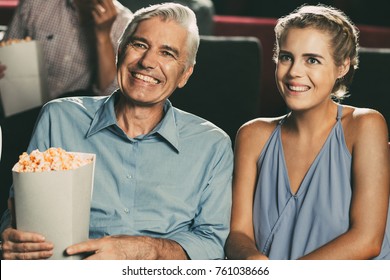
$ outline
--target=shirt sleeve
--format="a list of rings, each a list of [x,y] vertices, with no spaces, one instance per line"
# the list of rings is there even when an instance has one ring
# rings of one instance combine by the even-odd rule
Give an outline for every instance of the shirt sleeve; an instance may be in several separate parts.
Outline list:
[[[7,228],[10,226],[11,226],[11,214],[9,209],[6,209],[4,213],[2,215],[0,223],[0,233],[1,233]]]
[[[50,128],[51,126],[49,110],[49,104],[51,103],[47,103],[47,104],[43,106],[39,114],[33,131],[32,136],[27,149],[27,153],[31,153],[32,150],[39,149],[40,151],[44,151],[51,147],[50,142],[50,133],[51,129]]]
[[[194,220],[193,224],[188,232],[179,232],[168,238],[180,244],[186,252],[190,259],[224,259],[224,245],[230,229],[230,222],[232,198],[232,188],[233,156],[230,139],[226,139],[228,140],[221,144],[219,149],[214,159],[214,167],[207,187],[204,191],[201,199],[198,213]]]

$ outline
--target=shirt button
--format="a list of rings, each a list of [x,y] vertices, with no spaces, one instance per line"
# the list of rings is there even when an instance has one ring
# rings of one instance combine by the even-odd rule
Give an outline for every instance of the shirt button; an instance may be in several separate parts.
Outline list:
[[[130,174],[129,174],[125,177],[128,179],[132,179],[132,175]]]
[[[124,208],[124,212],[127,213],[129,213],[129,209],[128,208]]]

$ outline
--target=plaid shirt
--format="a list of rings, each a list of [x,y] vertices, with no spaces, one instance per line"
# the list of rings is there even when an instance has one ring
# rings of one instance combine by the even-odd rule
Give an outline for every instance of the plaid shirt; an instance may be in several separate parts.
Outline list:
[[[95,41],[88,38],[88,34],[93,34],[91,27],[81,26],[76,9],[72,0],[26,0],[19,1],[19,5],[3,39],[16,38],[22,39],[29,35],[31,38],[42,42],[45,61],[47,69],[49,94],[51,98],[55,98],[64,93],[82,89],[90,89],[95,88],[95,82],[97,74],[97,63]],[[114,1],[118,14],[111,31],[111,39],[115,50],[117,50],[118,40],[132,16],[131,12],[117,1]],[[112,93],[118,86],[116,78],[105,91],[97,94],[106,95]]]

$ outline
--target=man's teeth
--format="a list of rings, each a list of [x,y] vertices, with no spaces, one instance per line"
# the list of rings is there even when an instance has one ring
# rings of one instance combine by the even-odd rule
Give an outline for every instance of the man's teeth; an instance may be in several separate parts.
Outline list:
[[[158,84],[159,82],[159,81],[149,76],[145,76],[141,74],[137,73],[132,76],[137,77],[135,78],[140,79],[146,82],[154,84]]]
[[[302,92],[307,90],[310,88],[306,86],[292,86],[290,85],[288,86],[290,90],[298,92]]]

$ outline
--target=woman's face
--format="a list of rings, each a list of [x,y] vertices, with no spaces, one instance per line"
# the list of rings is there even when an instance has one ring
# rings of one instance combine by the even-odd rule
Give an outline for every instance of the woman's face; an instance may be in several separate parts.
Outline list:
[[[348,70],[347,65],[336,66],[331,52],[333,52],[330,41],[330,36],[325,32],[312,28],[292,28],[287,33],[280,45],[280,51],[278,57],[275,76],[279,90],[288,107],[292,110],[306,110],[312,108],[321,103],[330,100],[330,95],[337,78],[342,77]]]

